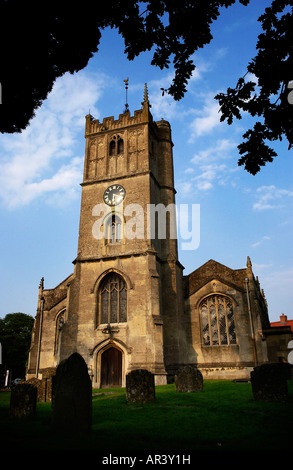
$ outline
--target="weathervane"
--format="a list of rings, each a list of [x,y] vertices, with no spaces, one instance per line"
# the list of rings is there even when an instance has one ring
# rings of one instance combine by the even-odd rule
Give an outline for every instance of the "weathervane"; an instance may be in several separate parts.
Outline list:
[[[125,106],[124,113],[127,112],[129,112],[129,106],[127,100],[128,102],[127,98],[127,94],[128,86],[129,78],[123,80],[125,84],[126,97],[126,101]]]

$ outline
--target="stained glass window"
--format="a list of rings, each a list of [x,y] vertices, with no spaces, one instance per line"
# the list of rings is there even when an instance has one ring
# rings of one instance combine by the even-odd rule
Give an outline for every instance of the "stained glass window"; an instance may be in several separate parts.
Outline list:
[[[122,277],[115,273],[106,276],[99,290],[99,323],[121,323],[127,321],[127,289],[126,284]]]
[[[201,302],[200,309],[202,333],[202,341],[204,346],[215,346],[236,344],[237,340],[235,328],[234,315],[232,303],[227,297],[219,295],[213,295],[208,297]]]

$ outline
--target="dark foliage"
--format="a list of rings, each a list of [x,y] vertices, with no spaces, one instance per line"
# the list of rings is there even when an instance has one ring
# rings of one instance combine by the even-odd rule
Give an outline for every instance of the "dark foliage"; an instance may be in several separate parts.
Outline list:
[[[293,143],[293,106],[288,97],[290,91],[289,84],[293,79],[293,13],[292,0],[274,0],[259,19],[262,24],[263,33],[259,35],[257,45],[257,54],[248,65],[247,72],[255,75],[258,84],[251,81],[245,81],[245,77],[240,78],[235,89],[228,88],[227,92],[218,94],[215,98],[219,101],[222,113],[221,121],[226,120],[231,125],[233,118],[241,119],[241,110],[261,119],[255,123],[253,129],[249,129],[243,136],[245,140],[238,147],[241,157],[237,164],[243,165],[247,171],[254,175],[268,162],[272,162],[277,154],[266,142],[287,139],[290,149]]]
[[[31,340],[31,334],[34,322],[34,318],[29,315],[22,313],[12,313],[6,315],[4,319],[0,319],[0,340],[2,347],[2,358],[3,368],[12,370],[13,378],[23,378],[25,374],[26,366]]]
[[[146,50],[153,50],[152,64],[163,69],[169,67],[172,60],[174,66],[175,76],[169,88],[161,91],[171,94],[175,100],[180,100],[186,92],[186,86],[195,66],[191,58],[194,53],[212,40],[211,25],[219,17],[222,7],[230,7],[237,0],[197,0],[193,1],[161,0],[138,1],[130,0],[113,0],[109,2],[93,2],[89,0],[72,3],[67,0],[46,2],[15,0],[0,0],[0,18],[1,62],[0,77],[3,104],[0,108],[0,131],[9,133],[20,132],[27,126],[35,111],[47,97],[56,79],[67,72],[74,73],[84,68],[93,54],[97,52],[102,31],[106,27],[117,28],[125,43],[125,53],[130,61]],[[244,141],[238,146],[241,157],[237,163],[254,175],[268,162],[273,161],[276,153],[266,142],[287,139],[290,150],[293,140],[293,105],[288,102],[289,83],[293,78],[293,29],[292,0],[273,0],[259,20],[262,24],[263,31],[258,37],[256,57],[252,59],[247,68],[247,73],[255,74],[258,84],[240,77],[235,88],[231,88],[215,97],[219,102],[222,114],[221,119],[231,124],[234,118],[241,119],[243,111],[259,118],[254,127],[244,134]],[[239,0],[240,4],[247,5],[250,0]]]
[[[0,120],[0,131],[10,133],[19,132],[27,126],[35,111],[43,102],[51,90],[55,80],[66,72],[74,73],[84,68],[93,54],[97,51],[103,28],[108,27],[117,28],[125,42],[125,52],[130,61],[144,51],[154,49],[152,64],[161,68],[168,68],[172,58],[175,70],[175,78],[167,91],[178,101],[186,91],[186,85],[195,67],[190,57],[199,48],[210,42],[212,38],[210,27],[220,14],[219,9],[234,4],[236,0],[200,0],[194,1],[180,0],[150,0],[145,2],[130,0],[113,0],[106,2],[95,2],[87,0],[74,2],[55,0],[41,2],[34,0],[0,0],[0,32],[1,54],[0,82],[2,86],[2,102]],[[245,6],[250,0],[238,0]]]

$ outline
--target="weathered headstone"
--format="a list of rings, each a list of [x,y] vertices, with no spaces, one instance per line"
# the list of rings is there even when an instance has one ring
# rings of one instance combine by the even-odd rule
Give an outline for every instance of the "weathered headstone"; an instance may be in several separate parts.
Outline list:
[[[254,369],[251,373],[251,383],[254,400],[259,401],[279,401],[283,402],[288,400],[288,388],[287,384],[288,372],[287,364],[277,363],[267,363],[256,367]]]
[[[194,392],[198,392],[202,391],[203,387],[203,378],[202,373],[194,366],[188,365],[179,369],[175,377],[175,386],[176,392],[183,392],[187,393]]]
[[[10,405],[10,417],[15,418],[21,419],[26,418],[30,418],[34,417],[36,412],[37,394],[37,388],[33,384],[25,383],[21,383],[12,388],[11,392]]]
[[[31,384],[36,387],[37,391],[37,401],[41,402],[45,400],[43,400],[42,385],[42,381],[39,379],[35,378],[31,378],[27,380],[26,383]]]
[[[155,390],[154,375],[147,370],[143,369],[137,369],[132,371],[126,375],[126,398],[128,403],[138,404],[143,403],[149,403],[155,401]]]
[[[56,372],[56,368],[47,368],[42,370],[42,401],[49,402],[53,401],[52,400],[52,387],[53,377],[55,376]]]
[[[80,354],[74,353],[67,359],[61,362],[57,368],[56,375],[54,378],[54,400],[52,400],[52,429],[56,432],[85,433],[91,431],[92,417],[92,386],[86,363]]]

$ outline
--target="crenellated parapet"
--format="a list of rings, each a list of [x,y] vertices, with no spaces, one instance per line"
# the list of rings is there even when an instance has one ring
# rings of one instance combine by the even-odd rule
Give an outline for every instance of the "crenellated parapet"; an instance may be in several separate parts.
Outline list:
[[[99,121],[99,119],[94,119],[94,117],[89,114],[86,117],[86,124],[85,135],[87,136],[107,131],[115,130],[132,126],[146,122],[144,114],[142,109],[140,110],[135,110],[133,116],[128,112],[120,114],[118,119],[116,119],[112,116],[103,118],[102,122]]]
[[[145,83],[144,98],[142,105],[142,109],[134,111],[134,115],[131,115],[130,111],[126,110],[123,114],[120,114],[118,119],[114,119],[114,116],[106,117],[100,123],[99,119],[95,119],[91,114],[86,115],[86,119],[85,134],[86,137],[90,135],[107,131],[115,130],[153,121],[150,111],[151,106],[149,102],[148,95],[147,86]]]

